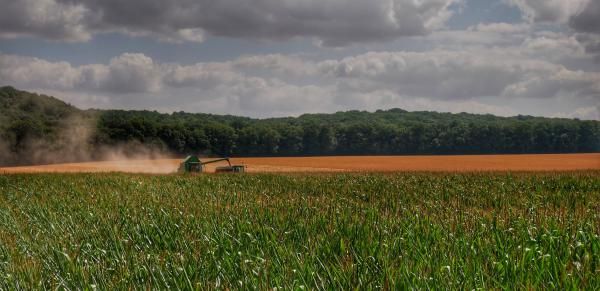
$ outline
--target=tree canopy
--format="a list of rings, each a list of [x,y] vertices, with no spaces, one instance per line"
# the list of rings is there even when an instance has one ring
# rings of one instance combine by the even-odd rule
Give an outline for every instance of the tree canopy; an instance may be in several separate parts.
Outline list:
[[[600,122],[571,119],[524,116],[508,117],[462,113],[410,112],[401,109],[379,110],[375,112],[357,111],[338,112],[331,114],[306,114],[296,117],[257,119],[227,115],[177,112],[169,114],[151,111],[99,110],[80,110],[55,98],[17,90],[11,87],[1,87],[0,92],[0,137],[5,151],[9,151],[12,157],[19,157],[31,151],[27,144],[35,139],[42,139],[50,144],[61,138],[61,132],[73,124],[72,120],[89,123],[91,130],[85,141],[87,148],[92,151],[99,147],[115,146],[131,142],[178,155],[194,153],[198,154],[228,156],[293,156],[316,155],[402,155],[425,154],[496,154],[519,153],[575,153],[600,151]],[[0,155],[0,164],[14,164],[32,162],[25,158],[8,160]]]

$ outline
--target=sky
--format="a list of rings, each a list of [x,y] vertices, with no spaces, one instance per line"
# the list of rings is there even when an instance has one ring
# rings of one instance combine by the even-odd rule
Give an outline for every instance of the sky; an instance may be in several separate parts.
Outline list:
[[[145,109],[166,112],[180,111],[238,115],[262,118],[342,111],[400,108],[412,111],[466,112],[505,116],[526,115],[600,120],[600,0],[127,0],[0,0],[0,84],[55,96],[80,108]]]

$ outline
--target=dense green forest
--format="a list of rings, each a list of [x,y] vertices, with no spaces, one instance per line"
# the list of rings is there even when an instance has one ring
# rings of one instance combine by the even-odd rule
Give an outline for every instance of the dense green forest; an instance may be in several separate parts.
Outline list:
[[[375,112],[357,111],[338,112],[333,114],[307,114],[297,117],[260,119],[223,115],[177,112],[168,114],[151,111],[95,110],[80,110],[55,98],[17,90],[11,87],[1,87],[0,95],[0,164],[23,164],[37,162],[54,162],[105,158],[108,149],[117,148],[126,155],[149,151],[181,155],[191,153],[206,155],[235,156],[364,155],[453,154],[546,153],[600,152],[600,122],[526,116],[506,117],[462,113],[458,114],[430,112],[408,112],[401,109],[379,110]]]

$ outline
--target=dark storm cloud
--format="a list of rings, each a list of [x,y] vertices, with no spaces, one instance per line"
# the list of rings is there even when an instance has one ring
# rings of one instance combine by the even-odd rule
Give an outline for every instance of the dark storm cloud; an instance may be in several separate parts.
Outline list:
[[[595,56],[595,61],[600,62],[600,0],[590,0],[583,10],[579,13],[571,16],[568,23],[571,28],[578,32],[576,38],[585,48],[586,52]]]
[[[257,0],[249,1],[227,0],[168,0],[128,0],[0,0],[0,6],[4,8],[0,18],[0,36],[12,36],[29,35],[52,39],[85,40],[95,33],[113,31],[134,35],[147,35],[169,41],[202,41],[204,33],[213,35],[240,38],[271,39],[288,39],[296,37],[312,37],[327,46],[340,46],[353,43],[383,41],[405,36],[424,35],[442,26],[451,15],[449,5],[460,0],[367,0]]]
[[[580,33],[582,34],[577,34],[576,39],[583,45],[584,45],[586,52],[592,54],[600,54],[600,35],[596,34],[586,33]]]
[[[81,41],[88,40],[90,37],[84,22],[85,14],[85,8],[79,5],[68,5],[56,3],[52,0],[0,0],[0,37],[41,36],[47,39],[55,40],[74,41]]]
[[[574,29],[579,32],[596,33],[600,33],[600,1],[596,0],[591,0],[587,5],[581,12],[577,14],[572,16],[569,21],[569,25]]]

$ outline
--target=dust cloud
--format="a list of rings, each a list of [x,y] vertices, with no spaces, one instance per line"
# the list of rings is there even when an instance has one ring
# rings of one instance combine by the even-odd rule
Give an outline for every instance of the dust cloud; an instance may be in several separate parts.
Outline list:
[[[24,137],[15,145],[6,140],[0,140],[0,166],[34,165],[96,161],[152,160],[169,158],[173,156],[164,145],[148,145],[136,140],[107,145],[97,133],[96,126],[96,119],[91,117],[73,116],[61,121],[58,132],[44,137]]]

